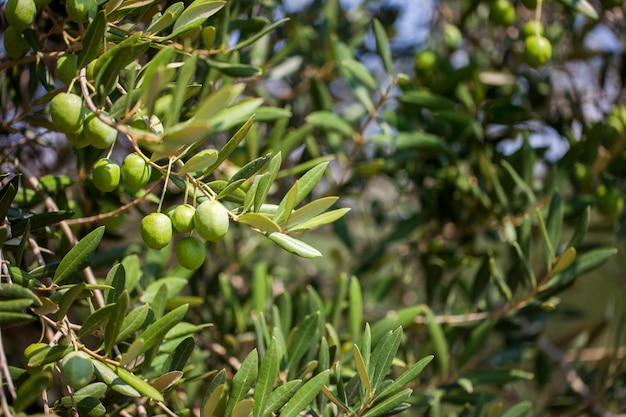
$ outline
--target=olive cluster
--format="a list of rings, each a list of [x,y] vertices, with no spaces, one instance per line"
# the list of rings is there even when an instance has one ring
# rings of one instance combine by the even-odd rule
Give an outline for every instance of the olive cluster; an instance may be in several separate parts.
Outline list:
[[[522,29],[522,36],[524,40],[524,48],[523,59],[530,67],[539,67],[545,65],[550,59],[552,55],[552,43],[544,36],[543,25],[537,20],[535,21],[527,22]],[[515,5],[509,0],[491,0],[489,7],[489,19],[494,25],[501,26],[507,26],[514,25],[517,19],[517,15]],[[522,0],[523,5],[530,9],[536,9],[537,5],[537,0]]]
[[[177,241],[175,251],[177,260],[181,266],[193,270],[198,269],[205,262],[206,252],[203,240],[215,241],[223,237],[227,232],[229,224],[228,210],[218,201],[208,200],[194,207],[188,203],[173,207],[167,213],[157,212],[146,215],[141,221],[141,237],[148,247],[155,249],[163,249],[171,241],[174,234],[190,234]],[[109,120],[86,110],[82,97],[72,93],[60,93],[53,98],[50,105],[50,113],[53,125],[58,131],[66,134],[71,144],[76,148],[91,146],[98,149],[107,149],[112,147],[117,137],[117,130],[108,124]],[[153,169],[150,163],[143,155],[134,152],[127,155],[120,166],[114,161],[106,157],[100,159],[93,165],[92,178],[94,186],[101,191],[107,193],[116,190],[120,184],[132,190],[140,190],[148,184],[151,178]],[[195,231],[202,239],[191,234]]]
[[[31,49],[30,45],[24,36],[24,31],[32,26],[39,11],[53,0],[7,0],[5,10],[5,14],[9,25],[6,29],[4,36],[4,44],[7,54],[13,59],[17,59],[25,55]],[[68,17],[76,23],[81,23],[85,22],[96,14],[98,7],[97,0],[65,0],[65,7]]]

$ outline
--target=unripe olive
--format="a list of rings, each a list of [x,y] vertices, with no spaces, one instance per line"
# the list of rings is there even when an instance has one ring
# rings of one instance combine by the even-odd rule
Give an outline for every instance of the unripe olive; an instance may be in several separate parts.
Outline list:
[[[207,200],[200,204],[196,209],[194,216],[194,221],[195,229],[201,237],[209,241],[215,241],[221,238],[227,233],[229,226],[229,219],[228,212],[224,206],[219,202],[215,200]]]
[[[68,140],[72,145],[75,149],[79,149],[84,148],[90,145],[86,138],[85,137],[84,133],[82,130],[78,133],[70,133],[66,134]]]
[[[76,75],[77,71],[77,66],[78,56],[74,54],[65,54],[58,58],[56,65],[56,76],[62,83],[69,84],[73,80]]]
[[[78,23],[82,23],[87,21],[89,17],[95,16],[98,7],[97,0],[66,0],[66,10],[69,17],[74,21]]]
[[[171,211],[168,214],[172,222],[173,228],[176,233],[186,233],[192,231],[194,227],[194,216],[196,211],[194,207],[188,204],[184,204],[176,207]]]
[[[90,113],[85,119],[84,130],[83,132],[86,139],[89,143],[92,146],[99,149],[107,149],[114,143],[117,137],[117,130],[114,128],[108,125],[98,118],[95,113]]]
[[[530,35],[525,41],[525,47],[523,56],[526,63],[533,67],[537,67],[545,65],[550,59],[552,55],[552,46],[549,40],[542,36]]]
[[[83,102],[81,97],[75,94],[62,92],[64,93],[57,94],[51,101],[50,111],[52,122],[56,129],[61,132],[67,134],[79,132],[83,129],[84,115]]]
[[[176,244],[175,253],[178,263],[183,267],[190,270],[197,270],[204,262],[206,258],[206,250],[204,242],[195,236],[188,236],[179,240]]]
[[[8,26],[5,32],[3,41],[6,53],[9,57],[13,59],[17,59],[23,56],[30,50],[30,46],[24,37],[22,32],[13,26]]]
[[[144,242],[149,247],[153,249],[161,249],[167,245],[171,241],[173,233],[171,220],[165,213],[151,213],[143,218],[141,224],[141,235]]]
[[[106,158],[102,158],[95,163],[93,170],[92,177],[95,187],[104,192],[109,192],[114,190],[119,185],[120,179],[120,166],[111,160]]]
[[[89,356],[85,353],[81,351],[72,351],[63,357],[60,367],[62,377],[66,384],[70,386],[73,390],[77,390],[87,385],[91,381],[94,371],[94,366]]]
[[[541,36],[543,36],[545,31],[542,23],[536,20],[532,20],[525,23],[522,28],[521,34],[523,39],[525,39],[531,36],[539,34]]]
[[[132,189],[140,189],[148,183],[151,173],[151,167],[138,153],[131,153],[124,158],[121,168],[121,180],[123,184]]]
[[[19,31],[21,32],[32,24],[36,16],[37,10],[34,0],[7,0],[5,9],[5,13],[7,20],[11,26],[15,27]]]
[[[492,0],[490,4],[489,13],[489,20],[496,25],[505,26],[513,25],[516,21],[516,13],[515,6],[508,0]]]

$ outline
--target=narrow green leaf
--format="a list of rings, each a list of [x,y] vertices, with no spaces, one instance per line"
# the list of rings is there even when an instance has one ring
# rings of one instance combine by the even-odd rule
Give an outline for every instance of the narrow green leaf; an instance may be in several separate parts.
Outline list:
[[[246,121],[253,115],[255,111],[263,102],[263,100],[259,98],[245,98],[232,106],[221,110],[219,112],[209,119],[209,121],[213,127],[209,133],[214,133],[228,130]]]
[[[46,364],[58,361],[62,358],[69,352],[74,348],[71,346],[64,346],[59,345],[55,346],[48,346],[37,349],[29,358],[27,364],[25,364],[27,367],[36,368],[40,367]]]
[[[297,366],[302,358],[310,348],[312,343],[316,341],[315,335],[319,324],[320,316],[320,312],[318,311],[305,317],[302,322],[298,327],[289,344],[287,354],[287,368],[291,374],[297,371]]]
[[[311,169],[304,174],[298,181],[299,185],[295,205],[299,204],[312,190],[318,183],[322,177],[328,165],[328,162],[322,162]]]
[[[411,396],[412,390],[407,388],[395,394],[379,403],[375,405],[364,413],[362,417],[378,417],[386,415],[391,411],[398,408],[399,406],[403,405],[406,400]],[[408,408],[408,403],[407,405],[403,408]]]
[[[395,313],[382,318],[373,325],[371,331],[373,340],[380,340],[386,333],[396,329],[399,327],[405,327],[413,323],[416,317],[422,314],[424,314],[425,306],[421,305],[416,305],[395,311]]]
[[[265,410],[261,416],[262,417],[267,417],[271,416],[279,410],[296,393],[302,384],[302,380],[296,379],[287,382],[284,384],[276,388],[270,395],[266,405]]]
[[[104,234],[105,228],[104,226],[100,226],[81,239],[64,257],[55,271],[53,279],[53,284],[59,284],[67,279],[82,266],[87,259],[97,248]]]
[[[526,284],[528,288],[536,288],[537,282],[534,272],[531,267],[529,261],[523,253],[517,241],[513,241],[512,245],[518,257],[519,262],[521,263],[522,269],[524,273],[524,279]]]
[[[36,278],[25,271],[14,265],[8,265],[8,269],[13,283],[17,284],[22,287],[31,288],[37,288],[46,287],[43,283]]]
[[[375,398],[384,398],[387,396],[397,392],[418,376],[427,365],[432,361],[434,357],[432,354],[421,359],[413,365],[403,373],[391,384],[377,394]]]
[[[280,359],[277,341],[275,337],[272,337],[270,344],[262,360],[254,393],[254,400],[253,417],[262,417],[262,415],[266,413],[273,387],[279,372]]]
[[[263,74],[261,68],[251,65],[244,64],[235,62],[223,62],[205,58],[205,60],[209,66],[216,69],[225,75],[232,77],[252,77]]]
[[[285,250],[298,256],[305,258],[310,258],[321,257],[322,255],[317,249],[305,243],[286,234],[273,232],[275,233],[265,233],[264,235]]]
[[[576,227],[567,247],[572,247],[577,248],[582,244],[585,235],[590,221],[591,213],[591,207],[587,206],[581,215],[577,220]]]
[[[271,233],[276,232],[281,232],[280,226],[264,214],[258,213],[246,213],[242,215],[237,217],[237,222],[246,224],[262,232],[267,232]]]
[[[248,417],[251,413],[255,402],[251,399],[243,399],[236,403],[232,410],[231,417]]]
[[[194,172],[201,171],[205,169],[214,165],[218,158],[218,151],[214,149],[204,149],[193,156],[187,161],[183,167],[178,170],[178,174],[184,174],[188,172]]]
[[[575,11],[580,13],[592,19],[597,20],[599,16],[593,5],[587,0],[559,0],[560,2],[569,7]],[[513,417],[511,416],[505,416],[508,417]]]
[[[424,312],[426,316],[429,331],[435,352],[435,356],[438,366],[440,375],[447,376],[449,368],[449,350],[445,335],[441,326],[436,320],[436,318],[433,313],[429,308],[424,308]]]
[[[17,388],[17,395],[12,404],[12,407],[17,411],[22,411],[37,400],[41,398],[42,391],[49,389],[52,383],[52,373],[48,371],[42,371],[31,376]]]
[[[556,259],[550,271],[550,275],[552,276],[565,270],[575,261],[576,257],[576,248],[572,247],[567,248],[562,255]]]
[[[133,341],[124,353],[122,354],[120,362],[121,366],[126,367],[137,359],[141,353],[144,343],[144,339],[140,337]]]
[[[344,136],[351,138],[355,133],[351,125],[343,118],[335,113],[328,111],[317,111],[309,114],[306,118],[306,122],[318,128],[339,133]]]
[[[239,179],[238,181],[226,183],[223,189],[220,190],[216,198],[217,200],[224,199],[230,197],[238,191],[239,191],[242,184],[245,183],[246,179]],[[214,191],[218,191],[215,188]]]
[[[122,328],[123,321],[127,314],[128,307],[130,303],[130,298],[128,292],[124,289],[121,295],[119,296],[114,304],[117,307],[111,312],[109,320],[105,329],[104,339],[105,355],[109,355],[110,354]]]
[[[151,23],[145,28],[145,32],[152,34],[157,34],[173,25],[176,20],[181,14],[184,9],[184,4],[182,1],[171,4],[163,13],[160,18]]]
[[[457,359],[459,368],[462,368],[486,342],[489,335],[497,322],[495,319],[488,319],[483,321],[471,331],[470,337],[465,344],[464,348],[461,352]]]
[[[329,376],[329,370],[325,370],[308,381],[297,391],[281,411],[280,416],[283,417],[297,417],[300,412],[306,409],[306,408],[318,394],[324,385],[328,384]]]
[[[351,337],[353,341],[358,340],[361,335],[361,330],[363,327],[363,299],[362,292],[359,280],[356,277],[352,276],[349,282],[348,305],[348,326]]]
[[[195,342],[193,337],[189,336],[181,341],[168,357],[164,366],[164,370],[168,372],[175,371],[183,371],[184,367],[191,356],[195,348]]]
[[[107,384],[113,391],[132,398],[138,398],[142,396],[140,392],[119,377],[110,366],[97,360],[92,360],[98,379]]]
[[[152,381],[152,386],[159,392],[163,393],[170,388],[180,380],[181,380],[184,374],[180,371],[177,370],[173,371],[169,371],[158,377]]]
[[[115,302],[121,293],[125,290],[126,286],[126,277],[125,270],[123,264],[115,264],[109,271],[105,279],[105,284],[110,285],[113,289],[105,292],[106,302],[108,304]]]
[[[197,119],[210,119],[224,109],[224,107],[229,105],[238,97],[243,93],[246,85],[243,83],[236,83],[223,86],[205,97],[198,107],[193,117]]]
[[[107,25],[105,13],[101,11],[96,14],[96,15],[93,21],[88,26],[83,39],[82,45],[82,49],[78,57],[77,65],[81,69],[98,56],[100,49],[103,44]]]
[[[346,59],[341,62],[341,67],[352,75],[350,78],[355,80],[359,83],[371,90],[378,90],[380,86],[367,68],[360,62],[354,59]]]
[[[530,205],[536,205],[536,197],[530,187],[520,176],[509,162],[504,160],[500,163],[505,169],[513,180],[516,185],[525,195],[527,200]]]
[[[9,209],[13,201],[16,196],[19,189],[20,175],[16,175],[10,179],[6,185],[0,190],[0,218],[4,219],[7,215]]]
[[[175,325],[182,321],[188,309],[188,305],[184,304],[174,309],[150,325],[141,335],[144,340],[144,345],[142,351],[144,353],[159,343],[164,337],[167,332]]]
[[[277,210],[274,216],[274,221],[280,225],[284,225],[288,222],[293,210],[297,203],[297,197],[299,186],[299,182],[297,179],[290,189],[286,194],[281,201]]]
[[[183,11],[176,21],[172,30],[172,34],[167,38],[169,39],[173,38],[191,29],[200,25],[211,16],[220,11],[226,3],[225,1],[195,0]]]
[[[30,314],[18,312],[12,312],[0,311],[0,326],[2,327],[19,326],[36,320],[36,317]]]
[[[173,125],[179,121],[180,117],[180,112],[183,107],[183,104],[185,100],[186,90],[188,85],[193,78],[196,72],[198,57],[197,53],[191,53],[185,60],[183,65],[177,73],[176,81],[176,85],[173,91],[171,104],[168,111],[165,115],[163,122],[164,126],[168,127]]]
[[[383,65],[387,73],[390,77],[394,77],[395,75],[392,58],[391,51],[388,39],[386,34],[385,29],[378,19],[374,19],[373,24],[373,31],[376,42],[376,48],[377,52],[383,63]]]
[[[117,366],[114,371],[119,377],[123,381],[135,389],[141,394],[150,398],[156,401],[164,401],[163,395],[150,384],[144,380],[123,368]]]
[[[233,378],[230,395],[226,407],[224,416],[230,416],[236,404],[243,399],[253,384],[258,374],[258,354],[256,348],[250,352],[241,364],[241,366]]]
[[[424,108],[435,111],[448,110],[454,110],[456,106],[455,102],[445,97],[426,91],[411,90],[406,92],[398,98],[401,103],[406,105],[415,106],[419,108]]]
[[[116,308],[116,303],[112,303],[105,306],[95,311],[88,316],[84,321],[78,333],[78,338],[83,338],[86,336],[90,335],[95,331],[101,328],[109,319],[111,315]]]
[[[222,393],[225,387],[225,384],[221,384],[216,387],[213,391],[209,391],[207,396],[202,406],[200,416],[203,417],[212,417],[214,416],[220,401]]]
[[[288,230],[288,232],[299,232],[308,230],[316,228],[336,221],[343,217],[351,208],[340,208],[319,215],[301,223],[297,224]]]
[[[5,283],[0,286],[0,300],[7,300],[23,298],[29,299],[35,306],[41,306],[42,303],[38,296],[29,289],[21,286],[22,285]]]
[[[245,165],[230,178],[229,183],[233,183],[242,179],[246,180],[251,177],[258,172],[269,162],[271,158],[271,154],[267,154],[267,155],[259,157],[251,161]]]
[[[362,386],[366,391],[368,397],[370,397],[372,392],[372,386],[370,382],[370,378],[367,372],[367,369],[362,355],[358,347],[355,343],[353,346],[353,355],[358,376]]]
[[[547,233],[553,248],[558,248],[559,244],[563,222],[563,206],[560,193],[558,191],[553,193],[549,208],[548,216],[546,220],[546,225]]]
[[[274,182],[280,168],[282,161],[282,154],[279,152],[273,156],[269,163],[268,172],[260,177],[257,190],[254,199],[254,211],[258,213],[261,209]]]
[[[242,126],[229,140],[219,151],[217,160],[214,164],[204,175],[207,175],[213,171],[216,167],[220,166],[222,162],[226,160],[237,147],[241,141],[245,138],[252,125],[254,121],[254,114],[247,119],[247,120]]]
[[[387,333],[378,343],[372,354],[370,364],[370,372],[372,385],[375,390],[379,388],[385,377],[388,373],[399,348],[402,337],[402,326],[390,333]]]
[[[338,197],[332,196],[327,196],[313,201],[294,211],[289,218],[289,222],[287,222],[286,227],[288,229],[296,225],[307,221],[322,213],[332,206],[338,199]]]
[[[126,339],[142,328],[148,325],[152,319],[152,313],[149,305],[145,304],[132,310],[123,320],[122,329],[117,338],[116,343],[117,343]]]
[[[247,38],[243,40],[230,49],[230,51],[235,51],[245,47],[254,43],[259,39],[276,28],[289,20],[289,18],[284,18],[264,28],[260,31],[254,35]]]
[[[599,267],[616,254],[618,250],[610,248],[603,248],[595,249],[577,256],[575,260],[568,268],[552,277],[544,287],[545,289],[538,294],[545,299],[557,291],[571,284],[575,279],[583,274]]]

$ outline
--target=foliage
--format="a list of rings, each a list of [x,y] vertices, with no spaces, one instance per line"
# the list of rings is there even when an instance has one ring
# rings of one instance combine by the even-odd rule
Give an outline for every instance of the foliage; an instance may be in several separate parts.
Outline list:
[[[625,408],[621,301],[601,298],[601,286],[615,284],[608,275],[623,242],[626,123],[623,61],[589,42],[599,33],[625,34],[623,2],[482,0],[421,2],[433,14],[424,27],[430,34],[407,45],[400,24],[411,12],[396,3],[313,1],[296,9],[289,1],[54,1],[11,0],[6,7],[5,53],[0,62],[3,173],[0,200],[1,287],[0,292],[0,406],[4,415],[153,415],[255,417],[311,415],[376,417],[392,415],[464,416],[605,415]],[[603,311],[600,319],[590,318],[587,299]],[[590,295],[581,299],[580,286]]]

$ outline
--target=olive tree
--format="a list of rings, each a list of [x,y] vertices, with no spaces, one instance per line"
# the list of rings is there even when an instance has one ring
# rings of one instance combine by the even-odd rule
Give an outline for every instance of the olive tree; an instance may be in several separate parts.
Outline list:
[[[624,407],[620,303],[611,311],[599,285],[589,287],[584,301],[575,293],[581,277],[590,275],[608,285],[622,241],[625,125],[623,61],[590,43],[598,33],[624,35],[623,2],[489,0],[422,2],[419,16],[400,2],[281,1],[9,0],[5,5],[4,53],[0,62],[3,176],[0,196],[2,275],[0,295],[0,405],[4,414],[249,416],[341,415],[371,417],[394,415],[516,416],[548,413],[607,415]],[[592,319],[584,303],[601,305],[602,318]],[[591,85],[598,97],[584,97]]]

